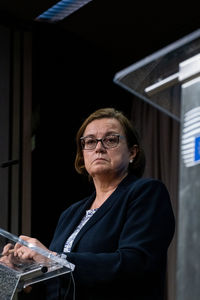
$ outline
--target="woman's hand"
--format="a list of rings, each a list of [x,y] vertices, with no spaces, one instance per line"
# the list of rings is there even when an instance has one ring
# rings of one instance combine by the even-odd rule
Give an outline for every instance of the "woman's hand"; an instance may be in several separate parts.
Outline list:
[[[5,245],[3,249],[2,254],[4,256],[6,256],[14,252],[14,245],[10,243],[9,243]]]
[[[7,266],[11,268],[13,268],[13,257],[14,249],[14,245],[10,243],[9,243],[5,245],[1,254],[0,261],[0,263],[2,263]]]
[[[14,256],[16,256],[23,260],[25,260],[30,259],[35,261],[36,262],[42,263],[46,260],[48,260],[45,257],[38,253],[25,246],[20,244],[21,243],[16,243],[14,247]],[[52,254],[56,254],[53,252],[52,252],[46,247],[38,240],[37,239],[22,235],[19,238],[33,245],[41,248],[52,253]]]
[[[21,261],[27,262],[27,260],[32,260],[36,262],[41,264],[48,263],[49,259],[33,250],[19,243],[17,243],[14,245],[10,243],[9,243],[4,246],[0,259],[0,263],[2,263],[7,266],[13,268],[15,267],[16,262],[23,262]],[[21,235],[20,238],[28,243],[30,243],[34,246],[38,247],[47,251],[54,255],[58,254],[47,249],[39,240],[27,236]]]

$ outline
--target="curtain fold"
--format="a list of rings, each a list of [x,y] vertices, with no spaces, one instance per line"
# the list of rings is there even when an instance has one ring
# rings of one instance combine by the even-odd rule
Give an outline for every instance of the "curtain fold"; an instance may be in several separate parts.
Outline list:
[[[141,143],[145,152],[146,160],[146,167],[144,177],[153,177],[162,180],[168,189],[170,196],[177,224],[178,197],[179,165],[179,133],[180,123],[142,100],[134,98],[132,102],[131,117],[133,124],[140,134],[141,139]],[[175,300],[176,272],[176,244],[177,238],[176,233],[169,248],[168,255],[167,272],[166,289],[165,300]]]

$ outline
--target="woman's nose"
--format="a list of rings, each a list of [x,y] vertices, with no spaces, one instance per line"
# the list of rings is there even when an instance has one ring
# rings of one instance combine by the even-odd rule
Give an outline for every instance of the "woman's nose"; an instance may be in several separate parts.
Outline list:
[[[97,143],[95,150],[98,151],[105,151],[106,150],[104,146],[103,145],[102,140],[98,140]]]

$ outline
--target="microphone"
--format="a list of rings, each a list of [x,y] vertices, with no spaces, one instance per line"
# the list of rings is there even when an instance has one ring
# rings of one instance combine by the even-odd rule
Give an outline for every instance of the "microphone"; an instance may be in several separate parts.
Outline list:
[[[19,160],[8,160],[8,161],[0,163],[0,167],[3,168],[10,167],[11,166],[19,163]]]

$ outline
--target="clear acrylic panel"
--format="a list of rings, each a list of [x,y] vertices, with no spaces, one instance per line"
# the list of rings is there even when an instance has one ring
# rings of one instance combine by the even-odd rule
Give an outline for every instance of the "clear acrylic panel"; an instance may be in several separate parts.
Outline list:
[[[143,100],[149,103],[155,107],[179,121],[180,119],[180,87],[181,83],[179,79],[179,64],[184,61],[200,53],[200,29],[199,29],[177,41],[137,62],[130,66],[115,74],[114,82]],[[154,90],[150,88],[154,86]]]
[[[73,271],[75,266],[67,261],[66,258],[56,256],[49,252],[41,248],[29,243],[10,233],[1,228],[0,229],[0,300],[8,300],[13,298],[17,290],[21,290],[29,285],[62,275]],[[32,260],[23,260],[14,256],[12,252],[16,242],[34,251],[38,254],[37,262]],[[4,247],[10,243],[10,254],[4,255],[2,254]]]

